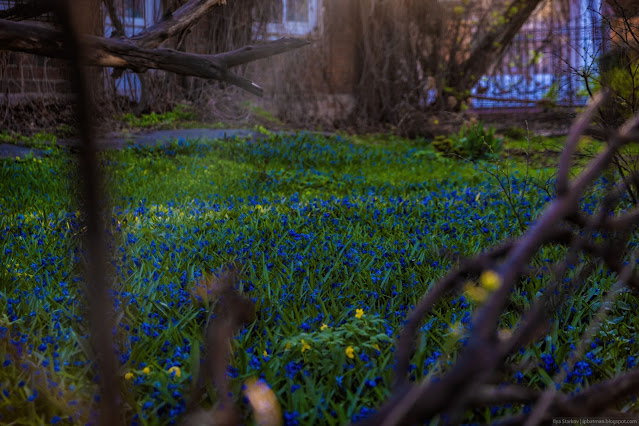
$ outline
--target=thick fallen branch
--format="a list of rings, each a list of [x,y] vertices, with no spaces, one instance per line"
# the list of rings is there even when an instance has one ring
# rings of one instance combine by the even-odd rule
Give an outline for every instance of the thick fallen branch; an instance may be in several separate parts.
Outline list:
[[[117,38],[111,39],[93,36],[85,36],[83,40],[87,54],[85,58],[85,65],[130,69],[136,72],[143,72],[149,69],[158,69],[178,74],[218,80],[237,86],[259,96],[263,95],[263,89],[253,82],[230,72],[228,68],[281,53],[307,45],[308,41],[290,38],[285,38],[216,55],[203,55],[181,52],[170,49],[150,49],[142,48],[125,39]],[[0,19],[0,45],[2,49],[51,57],[68,59],[68,52],[64,47],[64,38],[62,33],[54,29],[28,23],[19,23]]]

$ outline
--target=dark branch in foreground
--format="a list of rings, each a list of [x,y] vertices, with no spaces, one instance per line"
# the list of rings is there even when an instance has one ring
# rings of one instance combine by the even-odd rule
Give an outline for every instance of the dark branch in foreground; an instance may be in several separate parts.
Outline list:
[[[230,266],[216,275],[203,279],[198,285],[195,292],[201,295],[209,295],[217,298],[217,302],[210,314],[205,334],[206,361],[201,372],[193,372],[194,376],[188,412],[181,424],[185,426],[207,424],[240,424],[240,416],[229,394],[230,386],[227,368],[230,362],[230,349],[233,336],[244,326],[255,320],[255,307],[253,302],[248,298],[239,294],[235,288],[239,275],[236,267]],[[212,382],[219,397],[219,401],[215,409],[207,410],[199,407],[203,393],[203,389]]]
[[[579,138],[587,130],[591,115],[606,98],[605,93],[595,99],[584,114],[575,121],[559,164],[556,199],[552,201],[530,229],[519,239],[503,244],[464,262],[433,287],[411,313],[398,341],[397,364],[393,395],[364,425],[389,425],[421,423],[436,416],[447,414],[454,424],[468,408],[508,402],[537,404],[533,412],[505,420],[511,424],[538,424],[558,416],[618,414],[611,410],[616,402],[639,391],[639,373],[633,370],[607,382],[591,386],[573,397],[554,389],[544,392],[517,386],[508,386],[502,389],[489,386],[496,372],[504,369],[508,357],[522,347],[533,343],[545,333],[546,327],[556,310],[551,308],[550,295],[555,293],[564,298],[587,278],[599,261],[616,274],[619,286],[639,289],[639,277],[634,262],[624,263],[634,253],[629,253],[627,243],[639,222],[639,210],[633,209],[612,215],[625,189],[639,181],[639,176],[626,177],[604,195],[600,210],[592,216],[580,211],[580,199],[608,167],[614,167],[614,158],[619,149],[634,139],[639,121],[637,115],[616,132],[606,131],[607,147],[575,179],[569,179],[573,158]],[[483,271],[492,271],[498,283],[497,288],[474,314],[470,336],[455,365],[436,379],[411,384],[407,376],[416,336],[426,314],[446,295],[459,289],[465,280],[478,275]],[[540,248],[549,244],[561,244],[568,248],[565,258],[555,266],[555,275],[545,289],[548,296],[539,297],[530,309],[522,315],[520,324],[507,339],[498,334],[499,320],[515,287],[526,275],[532,260]],[[582,343],[567,365],[572,365],[582,346],[590,341],[606,312],[602,307],[581,337]],[[577,274],[566,284],[563,279],[567,270],[579,260],[579,252],[593,259],[582,274]],[[566,373],[558,373],[557,382],[562,383]],[[593,235],[607,235],[603,241],[596,240]],[[612,300],[616,294],[612,289],[606,300]]]
[[[90,321],[91,337],[97,356],[97,375],[100,381],[101,408],[99,421],[101,425],[122,425],[122,418],[118,365],[114,350],[111,308],[113,307],[108,289],[107,276],[107,248],[102,207],[104,203],[103,195],[102,176],[91,120],[92,102],[89,95],[87,78],[82,62],[84,49],[78,29],[74,27],[71,6],[68,0],[55,3],[55,11],[59,22],[64,30],[60,42],[60,49],[64,52],[63,56],[69,59],[71,64],[72,80],[77,97],[76,112],[79,124],[78,128],[83,143],[79,155],[79,171],[81,186],[83,213],[86,223],[86,232],[85,239],[87,248],[89,264],[86,271],[88,314]]]

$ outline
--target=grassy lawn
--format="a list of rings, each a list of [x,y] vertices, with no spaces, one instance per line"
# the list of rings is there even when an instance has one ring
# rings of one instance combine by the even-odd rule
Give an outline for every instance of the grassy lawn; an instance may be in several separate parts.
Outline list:
[[[499,161],[473,163],[440,155],[428,142],[397,139],[323,137],[304,133],[293,136],[273,136],[257,143],[243,140],[183,141],[151,148],[133,147],[103,154],[110,207],[108,218],[117,345],[126,404],[128,422],[140,424],[169,424],[183,414],[199,352],[208,306],[194,301],[189,290],[204,276],[232,262],[242,265],[241,291],[256,302],[258,319],[235,338],[230,372],[234,398],[250,413],[240,394],[243,381],[254,376],[264,379],[278,396],[287,424],[337,424],[362,419],[389,395],[394,355],[393,342],[406,315],[427,290],[463,257],[474,255],[507,237],[520,235],[552,196],[552,168],[540,169],[541,160],[526,165],[517,151]],[[91,419],[97,392],[91,363],[86,306],[82,296],[82,223],[75,200],[75,167],[73,158],[62,149],[50,148],[43,158],[0,160],[0,249],[5,258],[0,274],[0,423],[44,424],[67,419],[77,424]],[[544,388],[568,357],[616,277],[599,268],[559,310],[547,337],[515,354],[498,380]],[[561,385],[562,392],[577,390],[634,366],[639,349],[635,336],[639,322],[636,296],[623,291],[587,352]],[[478,302],[464,294],[442,301],[423,325],[411,371],[412,379],[435,376],[449,369],[466,340],[471,313]],[[534,261],[540,272],[520,284],[500,322],[504,331],[516,326],[544,283],[551,279],[545,265],[562,258],[562,247],[544,249]],[[484,422],[527,407],[511,405],[467,412],[466,421]],[[581,201],[588,210],[595,210],[597,191]],[[527,142],[507,141],[505,150],[526,149]],[[619,408],[639,409],[636,401],[619,401]],[[210,405],[216,394],[210,388],[202,404]],[[170,367],[180,367],[180,375],[168,373]],[[534,151],[541,153],[540,143],[534,142]]]

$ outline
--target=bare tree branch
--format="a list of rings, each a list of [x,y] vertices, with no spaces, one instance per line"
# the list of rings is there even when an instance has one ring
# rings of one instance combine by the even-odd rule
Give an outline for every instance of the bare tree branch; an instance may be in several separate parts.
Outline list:
[[[580,115],[575,123],[571,128],[562,152],[558,169],[557,184],[557,194],[561,196],[568,190],[569,184],[569,176],[570,166],[574,153],[584,131],[588,126],[594,114],[606,99],[608,95],[607,91],[600,91],[590,102],[584,113]]]
[[[263,89],[248,79],[232,74],[227,68],[277,54],[304,46],[310,42],[302,40],[285,38],[218,55],[201,55],[176,51],[169,49],[145,49],[123,39],[110,39],[87,35],[83,40],[87,54],[84,60],[84,64],[133,70],[137,72],[142,72],[148,69],[159,69],[185,75],[218,80],[232,84],[259,96],[263,95]],[[32,24],[0,20],[0,45],[3,49],[59,58],[68,58],[68,53],[63,46],[63,34],[57,30]]]
[[[563,237],[571,246],[570,252],[559,267],[555,283],[545,290],[551,292],[569,265],[578,261],[577,252],[582,251],[595,256],[619,275],[619,280],[627,287],[637,285],[637,274],[631,261],[627,267],[623,262],[630,233],[637,224],[637,213],[633,210],[616,218],[609,216],[623,194],[624,187],[635,182],[636,178],[606,193],[601,210],[591,219],[586,219],[579,211],[579,201],[589,187],[613,161],[618,150],[629,141],[639,122],[639,116],[635,116],[624,124],[619,131],[609,135],[607,148],[600,154],[571,182],[567,181],[570,154],[589,120],[587,116],[575,121],[567,154],[562,159],[560,166],[564,190],[551,202],[532,227],[520,238],[467,261],[436,285],[422,300],[411,314],[398,342],[398,359],[394,392],[386,403],[363,424],[376,425],[390,425],[419,423],[438,414],[460,415],[467,408],[477,402],[478,395],[511,353],[521,345],[530,343],[539,336],[550,314],[541,300],[521,318],[527,320],[513,338],[501,342],[497,335],[499,318],[514,287],[526,273],[527,266],[541,247],[557,239],[560,224],[566,220],[581,227]],[[473,316],[471,334],[456,364],[446,373],[437,379],[412,385],[406,380],[406,370],[412,349],[414,336],[425,313],[450,290],[455,288],[465,273],[478,273],[480,268],[494,270],[499,286]],[[546,393],[532,422],[545,421],[551,413],[573,413],[581,400],[568,400],[566,395]],[[602,245],[590,244],[594,232],[605,232],[606,222],[617,227],[615,235],[608,235]],[[601,413],[615,400],[608,398],[591,408],[593,414]],[[623,388],[626,393],[635,389],[639,384],[631,379],[625,379]],[[594,329],[585,334],[586,341]],[[495,262],[503,257],[501,264]]]
[[[229,68],[245,64],[260,59],[266,58],[295,49],[302,47],[310,43],[309,41],[293,38],[286,37],[273,42],[254,45],[248,45],[232,51],[213,55],[216,59],[221,61]]]
[[[239,331],[241,327],[255,321],[255,305],[250,299],[240,294],[235,288],[239,275],[238,270],[233,266],[229,266],[219,273],[203,280],[198,285],[203,292],[217,298],[217,302],[210,313],[205,335],[207,361],[202,372],[193,381],[189,411],[181,425],[194,425],[211,424],[216,425],[240,423],[240,416],[229,395],[230,387],[227,371],[231,357],[230,348],[233,335]],[[207,411],[199,407],[202,395],[202,389],[209,381],[215,386],[218,396],[219,402],[215,410]]]
[[[538,5],[542,3],[542,0],[516,0],[509,3],[503,14],[503,20],[490,23],[488,32],[482,37],[475,40],[467,58],[463,63],[462,71],[460,73],[461,77],[456,88],[460,91],[473,87],[497,60],[502,56],[513,39]]]
[[[160,45],[167,40],[179,34],[188,29],[215,6],[226,4],[226,0],[190,0],[168,16],[164,17],[161,21],[156,24],[151,26],[129,39],[140,47],[147,48],[154,48]]]
[[[108,15],[110,19],[111,23],[115,29],[115,32],[110,36],[112,37],[116,36],[125,37],[125,29],[121,19],[117,13],[113,0],[102,0],[107,10]]]

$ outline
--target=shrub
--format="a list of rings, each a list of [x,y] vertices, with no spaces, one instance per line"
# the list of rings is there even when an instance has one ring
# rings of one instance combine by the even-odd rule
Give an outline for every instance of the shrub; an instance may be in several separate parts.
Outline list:
[[[452,154],[454,151],[454,144],[452,139],[443,135],[437,135],[432,142],[432,146],[438,151],[444,154]]]
[[[521,140],[525,139],[528,135],[528,131],[525,129],[521,127],[514,126],[508,128],[503,131],[504,136],[513,140]]]
[[[189,106],[183,105],[179,105],[171,111],[159,114],[154,112],[147,114],[143,114],[139,117],[131,113],[123,114],[120,119],[129,126],[135,128],[174,127],[178,122],[195,120],[196,116],[194,112]]]
[[[598,75],[587,76],[585,82],[589,91],[594,93],[603,87],[609,89],[613,95],[604,104],[602,108],[601,117],[606,125],[621,125],[625,119],[629,118],[639,110],[639,77],[636,73],[636,69],[639,62],[639,47],[632,41],[635,37],[636,27],[624,18],[622,22],[627,28],[626,39],[612,39],[612,48],[601,55],[597,60]],[[610,28],[618,34],[618,29]]]
[[[437,136],[432,142],[434,148],[446,155],[453,155],[473,160],[488,159],[498,154],[502,149],[502,139],[495,136],[495,129],[491,127],[486,127],[482,121],[478,123],[469,125],[464,124],[458,134],[454,134],[448,137],[442,136]]]
[[[489,158],[501,152],[502,146],[502,139],[495,136],[495,129],[491,127],[485,127],[483,121],[469,126],[463,125],[458,136],[453,136],[453,140],[456,148],[460,151],[459,156],[470,158],[471,160]]]

